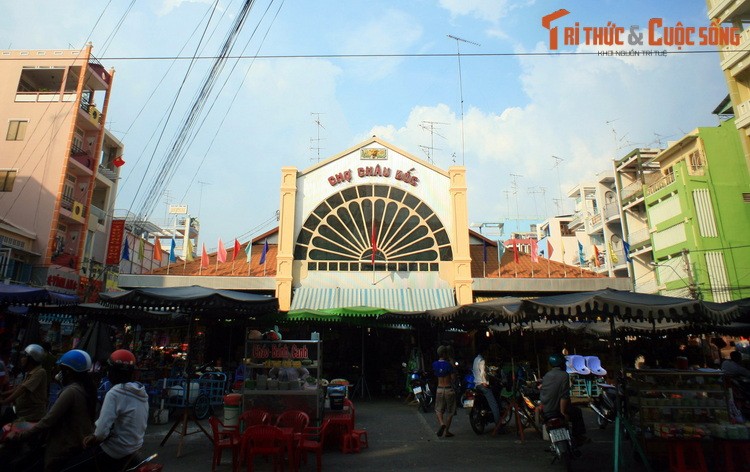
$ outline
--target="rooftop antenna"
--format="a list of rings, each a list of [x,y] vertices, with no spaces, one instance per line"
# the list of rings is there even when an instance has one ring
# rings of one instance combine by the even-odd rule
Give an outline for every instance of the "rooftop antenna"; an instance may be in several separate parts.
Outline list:
[[[558,215],[562,214],[562,206],[563,199],[561,183],[559,164],[565,159],[553,155],[552,157],[556,160],[553,168],[557,169],[559,200]]]
[[[429,132],[431,138],[429,147],[425,146],[420,146],[423,150],[427,156],[428,162],[434,164],[434,160],[433,155],[435,150],[441,150],[434,148],[434,135],[438,134],[437,135],[445,140],[445,137],[440,134],[436,131],[436,125],[448,125],[448,123],[439,122],[431,121],[422,121],[419,126],[424,130]]]
[[[510,193],[513,193],[511,191],[506,189],[507,190],[503,190],[503,193],[505,193],[507,209],[507,218],[510,219],[511,212],[510,211],[510,206],[509,197]]]
[[[562,213],[562,199],[560,198],[553,198],[553,202],[555,203],[557,210],[557,215],[561,215]]]
[[[457,50],[458,65],[459,79],[460,99],[461,121],[461,127],[462,165],[465,165],[465,150],[464,127],[464,105],[462,85],[461,53],[460,52],[460,42],[471,44],[476,46],[480,46],[480,44],[458,37],[451,35],[446,35],[450,38],[456,40]]]
[[[611,124],[620,119],[618,118],[614,118],[616,119],[608,120],[604,123],[607,125],[612,125],[611,128],[615,145],[615,150],[614,148],[615,155],[619,149],[618,147],[619,143],[616,130],[614,126],[614,125]]]
[[[322,113],[315,112],[311,112],[311,115],[315,116],[314,123],[316,124],[317,132],[317,138],[310,138],[310,151],[316,151],[316,158],[311,158],[311,160],[315,160],[320,163],[320,150],[324,148],[320,147],[321,136],[320,138],[320,130],[325,128],[322,124],[320,120],[320,116]]]
[[[544,209],[544,217],[547,218],[549,217],[547,210],[546,199],[546,187],[541,186],[540,185],[539,190],[542,196],[543,205]]]
[[[206,185],[210,185],[210,183],[209,182],[201,181],[197,181],[200,186],[199,198],[197,216],[200,217],[201,206],[202,202],[203,187]]]
[[[537,219],[539,219],[538,208],[536,200],[536,195],[542,193],[535,187],[528,187],[527,191],[532,197],[535,212],[534,213]]]
[[[512,178],[512,191],[515,198],[516,208],[516,231],[520,231],[520,216],[518,200],[518,186],[517,179],[523,177],[522,175],[511,173],[510,175]]]

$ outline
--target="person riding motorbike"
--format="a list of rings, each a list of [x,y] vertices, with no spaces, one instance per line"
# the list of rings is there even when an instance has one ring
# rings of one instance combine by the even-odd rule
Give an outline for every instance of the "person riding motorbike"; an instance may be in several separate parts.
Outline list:
[[[11,433],[7,440],[24,442],[33,439],[46,437],[43,453],[35,455],[34,465],[21,470],[32,471],[57,472],[63,469],[66,463],[83,449],[82,444],[83,438],[92,432],[96,405],[96,389],[88,372],[92,365],[90,357],[84,350],[70,350],[57,361],[59,372],[54,378],[64,386],[57,400],[47,414],[31,428],[20,433]]]
[[[42,364],[47,354],[39,344],[29,344],[21,354],[21,366],[26,373],[26,377],[21,384],[7,392],[4,396],[0,398],[0,403],[14,403],[15,409],[15,415],[10,408],[0,422],[0,427],[14,420],[33,422],[39,421],[46,413],[48,397],[48,379]]]
[[[542,379],[540,394],[540,400],[542,407],[542,414],[545,421],[555,417],[563,416],[572,426],[571,436],[577,445],[587,442],[586,431],[581,409],[571,404],[569,376],[565,368],[565,357],[559,353],[555,353],[549,356],[548,361],[551,368]]]
[[[120,349],[111,354],[108,361],[108,376],[113,385],[105,396],[94,433],[83,438],[83,446],[88,449],[64,472],[105,471],[115,472],[124,470],[142,446],[147,425],[149,407],[147,394],[143,385],[132,380],[135,367],[135,356],[128,350]]]
[[[475,358],[473,364],[473,373],[475,385],[475,388],[483,394],[486,398],[493,415],[493,421],[496,422],[500,419],[500,413],[497,401],[490,387],[486,371],[486,364],[484,356],[487,354],[488,346],[483,344],[479,349],[479,352]]]

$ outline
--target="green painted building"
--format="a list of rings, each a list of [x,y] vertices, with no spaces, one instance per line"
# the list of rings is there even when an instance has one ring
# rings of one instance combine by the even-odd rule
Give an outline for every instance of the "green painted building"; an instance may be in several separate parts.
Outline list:
[[[734,118],[715,126],[698,128],[656,155],[651,162],[659,164],[660,176],[645,187],[645,199],[647,218],[660,293],[673,296],[698,297],[710,301],[722,302],[750,297],[750,179]]]

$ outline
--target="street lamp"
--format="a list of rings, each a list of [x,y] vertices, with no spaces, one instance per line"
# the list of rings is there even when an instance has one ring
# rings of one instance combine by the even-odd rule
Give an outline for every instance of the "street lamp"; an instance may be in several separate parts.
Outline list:
[[[701,299],[700,293],[697,288],[692,279],[692,276],[688,273],[689,280],[686,282],[682,275],[679,274],[674,267],[668,264],[661,264],[654,261],[652,261],[648,264],[654,267],[667,267],[673,271],[680,281],[682,281],[684,285],[688,290],[691,298],[696,299]]]

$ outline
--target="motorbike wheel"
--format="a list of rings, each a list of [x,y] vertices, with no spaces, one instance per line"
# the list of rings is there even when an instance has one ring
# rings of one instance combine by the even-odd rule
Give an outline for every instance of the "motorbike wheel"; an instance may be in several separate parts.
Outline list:
[[[423,392],[415,395],[415,399],[417,400],[418,404],[418,410],[425,411],[426,413],[426,407],[425,405],[426,403]]]
[[[570,445],[567,441],[561,441],[555,445],[558,456],[564,465],[566,472],[572,472],[572,462],[573,458],[572,451]]]
[[[609,422],[609,421],[604,418],[600,415],[597,414],[596,416],[597,420],[597,424],[600,430],[601,428],[602,430],[606,428]]]
[[[211,408],[210,402],[208,397],[204,394],[200,394],[195,401],[194,407],[194,411],[196,419],[201,420],[208,418],[210,416]]]
[[[423,412],[426,413],[429,411],[431,402],[429,401],[429,397],[424,396],[424,393],[421,397],[420,402],[420,407]]]
[[[510,404],[506,399],[503,398],[498,401],[498,406],[501,416],[500,421],[500,425],[504,427],[508,425],[513,417],[513,411]]]
[[[479,408],[472,407],[469,414],[469,419],[470,425],[472,429],[477,435],[481,435],[484,433],[487,423],[484,417],[483,417]]]

